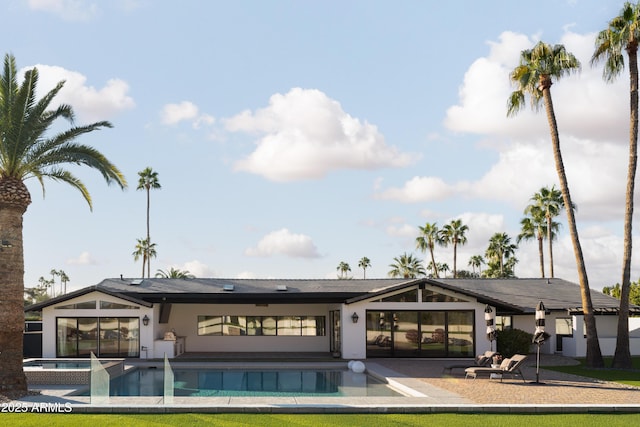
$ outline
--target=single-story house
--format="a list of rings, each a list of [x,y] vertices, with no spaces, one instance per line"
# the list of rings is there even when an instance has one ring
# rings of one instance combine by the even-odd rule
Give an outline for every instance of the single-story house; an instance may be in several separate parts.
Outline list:
[[[496,345],[487,339],[485,310],[488,305],[496,316],[496,328],[517,328],[533,333],[535,328],[535,307],[541,300],[546,308],[546,331],[551,335],[541,348],[542,353],[556,353],[576,357],[585,356],[586,344],[579,285],[560,279],[418,279],[284,280],[195,278],[191,279],[138,279],[116,278],[27,307],[25,311],[41,311],[43,324],[43,358],[89,357],[91,351],[100,357],[160,358],[165,355],[175,357],[185,352],[327,352],[346,359],[362,359],[376,357],[469,358]],[[619,300],[591,290],[602,354],[609,355],[614,353]],[[631,354],[640,355],[640,325],[631,327]],[[640,307],[631,305],[631,314],[640,315]]]

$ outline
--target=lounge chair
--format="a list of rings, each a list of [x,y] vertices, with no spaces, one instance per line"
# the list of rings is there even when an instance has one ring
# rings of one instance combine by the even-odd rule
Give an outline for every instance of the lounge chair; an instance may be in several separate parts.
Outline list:
[[[475,366],[480,367],[487,366],[491,364],[493,356],[497,353],[493,351],[485,351],[484,353],[477,356],[474,360]],[[469,367],[469,363],[464,364],[448,365],[443,368],[443,373],[447,373],[451,374],[453,369],[465,369]]]
[[[471,377],[475,379],[479,374],[485,374],[489,375],[490,379],[494,377],[492,374],[499,378],[502,383],[503,376],[508,375],[512,378],[516,375],[520,375],[524,383],[525,379],[521,371],[522,366],[527,357],[528,356],[516,354],[512,358],[505,358],[499,368],[483,367],[470,367],[465,369],[465,379]]]

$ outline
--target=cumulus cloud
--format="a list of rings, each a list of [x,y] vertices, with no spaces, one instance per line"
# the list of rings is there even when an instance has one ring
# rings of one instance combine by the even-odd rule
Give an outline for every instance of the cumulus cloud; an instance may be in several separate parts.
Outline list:
[[[89,2],[82,0],[28,0],[28,5],[31,10],[49,12],[56,15],[65,20],[72,21],[87,21],[96,16],[99,12],[99,8],[95,2]]]
[[[284,94],[276,94],[271,97],[268,106],[254,112],[246,111],[224,121],[226,129],[233,132],[243,132],[260,135],[256,143],[257,147],[249,156],[235,163],[236,170],[257,174],[274,181],[289,181],[321,178],[331,171],[343,169],[362,169],[369,170],[381,168],[407,166],[411,161],[411,156],[386,143],[384,137],[378,130],[376,126],[351,116],[343,110],[339,103],[318,90],[295,88]]]
[[[81,253],[78,257],[74,258],[67,259],[66,262],[67,265],[97,265],[98,263],[92,256],[89,252],[86,251]]]
[[[61,104],[67,104],[72,106],[77,115],[79,120],[91,122],[110,119],[122,111],[135,107],[134,99],[128,96],[129,86],[125,81],[118,79],[109,79],[104,87],[98,88],[88,85],[86,76],[74,71],[67,70],[61,67],[38,64],[34,66],[26,67],[20,70],[20,75],[29,69],[37,68],[39,73],[38,90],[38,98],[52,89],[61,81],[66,82],[50,106],[55,107]]]
[[[288,229],[284,228],[283,229],[271,232],[262,238],[255,247],[249,248],[244,253],[249,256],[266,257],[277,255],[284,255],[289,257],[316,258],[320,256],[315,245],[309,236],[302,234],[297,234],[291,233]]]

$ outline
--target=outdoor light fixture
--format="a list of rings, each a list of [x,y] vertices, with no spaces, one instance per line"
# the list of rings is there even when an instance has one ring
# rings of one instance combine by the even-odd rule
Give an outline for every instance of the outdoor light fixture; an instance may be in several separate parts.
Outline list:
[[[354,312],[351,317],[353,322],[353,323],[357,323],[359,318],[358,314],[355,312]]]
[[[2,248],[9,248],[13,246],[8,240],[2,239],[0,243],[0,251],[4,249]]]
[[[150,320],[148,316],[145,314],[142,320],[144,326],[148,326]]]

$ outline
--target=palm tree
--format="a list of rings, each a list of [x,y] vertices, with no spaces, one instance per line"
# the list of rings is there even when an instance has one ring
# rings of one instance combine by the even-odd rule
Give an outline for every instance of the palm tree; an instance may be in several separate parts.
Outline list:
[[[368,257],[363,257],[359,260],[358,267],[359,267],[363,269],[363,279],[366,279],[366,269],[370,267],[371,267],[371,263]]]
[[[453,277],[457,278],[457,248],[458,244],[462,245],[466,244],[467,240],[465,234],[468,230],[468,226],[463,224],[460,218],[452,221],[448,224],[444,225],[441,231],[441,239],[442,243],[445,247],[449,244],[453,244]]]
[[[76,142],[77,137],[112,125],[105,121],[82,126],[73,126],[74,112],[71,106],[62,104],[51,110],[50,105],[65,83],[60,82],[40,99],[36,99],[38,76],[37,68],[26,71],[22,84],[18,84],[18,76],[15,58],[8,53],[5,57],[3,71],[0,77],[0,228],[3,238],[10,242],[10,247],[2,248],[2,261],[0,265],[0,288],[2,292],[2,308],[0,312],[0,322],[2,329],[0,336],[0,393],[18,395],[27,393],[27,382],[22,368],[23,358],[23,303],[24,279],[23,216],[32,200],[24,181],[29,178],[35,178],[44,189],[44,177],[66,183],[79,190],[91,208],[92,204],[90,195],[83,182],[67,169],[67,165],[83,165],[98,170],[108,184],[114,182],[122,188],[126,188],[126,181],[122,173],[96,149]],[[57,119],[66,119],[72,124],[67,130],[59,128]],[[54,124],[57,134],[47,135]]]
[[[495,233],[490,239],[488,247],[485,254],[488,259],[495,262],[499,265],[499,277],[506,277],[512,274],[512,271],[507,272],[506,263],[514,255],[517,248],[516,244],[511,243],[511,238],[505,233]]]
[[[474,275],[476,274],[476,267],[478,270],[477,276],[481,276],[482,272],[481,268],[484,263],[485,265],[485,261],[483,256],[481,255],[472,255],[469,260],[468,265],[471,266],[473,271]]]
[[[167,271],[165,271],[158,269],[155,277],[159,278],[180,279],[191,279],[196,277],[189,272],[190,271],[184,270],[176,269],[172,267]]]
[[[424,254],[428,248],[431,260],[430,264],[433,268],[433,275],[435,278],[439,277],[437,265],[434,256],[434,249],[436,244],[442,244],[442,241],[439,229],[436,222],[432,223],[426,223],[425,226],[419,226],[420,234],[416,239],[416,247]]]
[[[519,245],[522,241],[536,240],[538,244],[539,262],[541,277],[545,278],[543,242],[543,241],[547,233],[547,222],[544,212],[536,205],[529,205],[525,210],[525,214],[529,214],[530,216],[525,217],[520,221],[521,227],[521,231],[517,237],[516,241]],[[552,227],[559,227],[558,223],[552,220]],[[556,236],[552,229],[551,240]]]
[[[559,225],[553,221],[553,218],[559,215],[565,205],[564,204],[563,196],[561,191],[552,186],[551,188],[545,187],[541,188],[538,192],[533,195],[530,200],[534,202],[525,209],[525,213],[536,216],[543,214],[546,220],[546,237],[548,244],[550,275],[551,279],[555,277],[554,271],[553,250],[554,232],[558,231]],[[575,210],[575,204],[571,205],[572,210]]]
[[[58,273],[61,282],[61,286],[63,294],[67,294],[67,284],[70,280],[69,276],[63,270],[59,270]]]
[[[340,262],[337,268],[337,269],[340,273],[338,277],[340,279],[347,279],[347,273],[351,271],[351,269],[348,263],[344,262]]]
[[[560,183],[560,189],[562,194],[575,255],[581,291],[582,306],[587,335],[586,364],[590,367],[603,367],[604,363],[599,345],[587,273],[582,250],[580,243],[568,184],[561,154],[559,133],[550,90],[553,81],[557,80],[566,75],[579,71],[580,67],[579,61],[561,45],[551,46],[540,41],[530,50],[521,51],[520,64],[511,72],[510,79],[518,86],[508,99],[507,116],[513,116],[525,106],[525,94],[529,94],[533,108],[539,109],[542,100],[544,103],[550,130],[555,163]]]
[[[619,15],[610,21],[607,28],[599,33],[596,39],[596,48],[591,60],[592,66],[603,59],[605,63],[603,74],[605,81],[612,82],[621,74],[624,68],[624,57],[622,51],[625,50],[629,58],[630,94],[630,121],[629,144],[629,158],[626,189],[626,197],[624,227],[624,240],[621,295],[616,345],[612,367],[628,369],[632,367],[632,362],[629,345],[629,319],[630,272],[632,253],[632,228],[634,204],[634,190],[637,165],[638,115],[638,45],[640,38],[640,4],[632,4],[626,1]]]
[[[148,167],[138,173],[139,177],[137,190],[146,190],[147,198],[146,219],[147,231],[146,240],[151,243],[150,234],[150,189],[160,189],[161,187],[158,178],[158,172],[153,171],[151,167]],[[150,259],[147,259],[147,277],[150,277]]]
[[[420,276],[425,276],[426,272],[423,266],[422,261],[410,254],[405,253],[398,257],[394,257],[394,263],[389,265],[392,269],[387,274],[391,277],[416,278]]]
[[[156,243],[150,243],[147,239],[143,238],[139,238],[137,241],[134,252],[132,253],[135,262],[142,258],[142,278],[146,277],[145,276],[145,265],[149,266],[148,265],[149,259],[152,257],[156,257],[157,254],[155,249]]]

